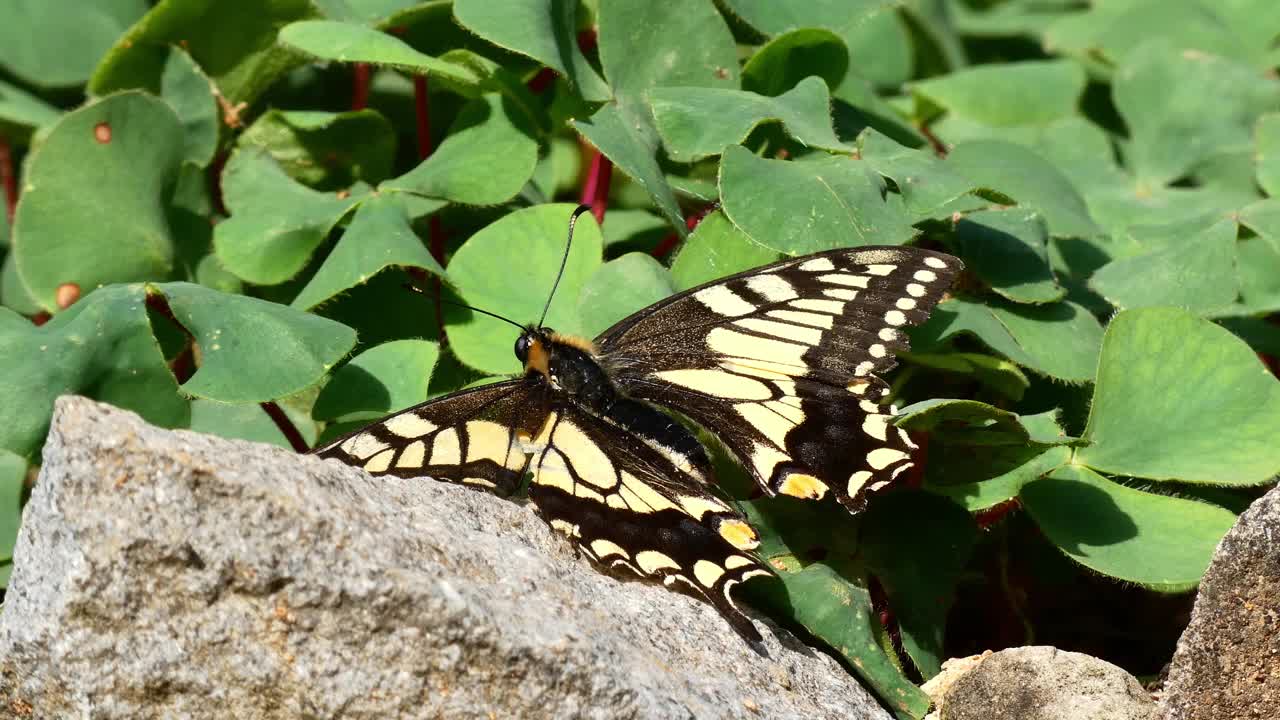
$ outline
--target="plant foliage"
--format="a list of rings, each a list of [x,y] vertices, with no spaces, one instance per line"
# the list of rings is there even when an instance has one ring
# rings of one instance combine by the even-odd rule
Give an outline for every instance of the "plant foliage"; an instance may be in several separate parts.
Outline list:
[[[1280,471],[1280,386],[1273,374],[1280,342],[1280,54],[1280,5],[1271,0],[1076,3],[1029,0],[908,0],[904,2],[777,0],[269,0],[69,0],[56,4],[17,0],[0,11],[0,325],[0,560],[6,578],[20,515],[56,396],[75,391],[131,409],[157,424],[300,446],[428,398],[520,369],[510,350],[516,331],[500,321],[437,301],[461,301],[527,322],[536,320],[560,262],[570,202],[589,202],[604,225],[582,222],[547,322],[559,331],[589,334],[676,291],[787,256],[856,245],[914,243],[957,254],[969,268],[890,378],[902,426],[922,442],[921,473],[853,519],[835,508],[737,495],[781,581],[752,588],[755,606],[832,649],[903,718],[922,718],[929,701],[914,684],[963,651],[1047,638],[1065,647],[1089,632],[1056,634],[1040,599],[1078,583],[1124,589],[1086,614],[1121,617],[1129,603],[1193,589],[1236,512]],[[1155,672],[1168,656],[1162,635],[1134,633],[1117,642],[1152,646],[1150,655],[1113,654],[1136,672]],[[729,492],[746,492],[731,462],[721,459]]]

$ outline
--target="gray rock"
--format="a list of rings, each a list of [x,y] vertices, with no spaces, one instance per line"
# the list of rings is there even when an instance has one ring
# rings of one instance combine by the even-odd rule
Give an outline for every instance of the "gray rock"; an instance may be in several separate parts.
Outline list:
[[[1121,668],[1088,655],[1041,646],[1015,648],[945,663],[943,672],[925,687],[939,707],[931,717],[940,720],[1152,720],[1157,717],[1155,703],[1134,677]]]
[[[150,427],[134,415],[76,397],[59,399],[40,478],[26,512],[0,628],[0,714],[46,718],[879,718],[891,717],[838,663],[763,622],[764,653],[753,652],[708,605],[657,587],[605,577],[581,560],[524,505],[429,480],[372,479],[360,471],[266,446]]]
[[[1201,583],[1189,625],[1178,642],[1160,704],[1166,720],[1273,720],[1280,717],[1280,488],[1274,488],[1252,504],[1222,540]]]

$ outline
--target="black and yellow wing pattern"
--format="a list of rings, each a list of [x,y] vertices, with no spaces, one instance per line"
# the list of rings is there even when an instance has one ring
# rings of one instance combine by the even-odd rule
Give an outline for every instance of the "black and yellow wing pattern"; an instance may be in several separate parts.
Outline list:
[[[617,323],[597,340],[601,363],[626,395],[678,411],[715,434],[747,469],[765,493],[818,498],[829,492],[854,513],[865,505],[867,494],[898,478],[911,467],[912,441],[890,423],[891,410],[881,404],[889,389],[878,375],[894,367],[896,353],[908,348],[905,327],[923,322],[963,265],[952,256],[909,247],[863,247],[789,259],[682,292]]]
[[[737,511],[717,494],[711,462],[691,432],[671,417],[680,414],[717,436],[767,493],[817,499],[829,493],[855,513],[870,493],[892,482],[910,467],[911,440],[890,423],[891,411],[881,404],[889,389],[879,377],[907,345],[905,327],[923,321],[962,266],[951,256],[908,247],[863,247],[789,259],[682,292],[624,319],[591,343],[528,326],[516,349],[527,369],[524,377],[464,391],[405,410],[332,442],[316,451],[373,473],[431,477],[504,492],[512,492],[531,469],[529,496],[543,517],[595,563],[655,580],[708,601],[743,636],[758,641],[759,633],[734,604],[730,589],[751,577],[771,574],[754,552],[758,536]]]

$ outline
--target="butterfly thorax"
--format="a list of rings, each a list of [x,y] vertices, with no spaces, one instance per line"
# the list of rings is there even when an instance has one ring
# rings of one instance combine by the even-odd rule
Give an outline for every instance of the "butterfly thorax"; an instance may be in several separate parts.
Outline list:
[[[545,328],[529,328],[517,341],[515,351],[518,358],[524,363],[525,375],[540,375],[549,383],[553,390],[567,394],[580,403],[602,414],[606,414],[619,397],[618,391],[595,357],[594,348],[589,341],[572,336],[562,335]]]
[[[544,328],[530,328],[516,341],[515,354],[524,363],[526,376],[542,376],[554,391],[580,407],[639,436],[649,444],[678,459],[682,465],[699,477],[710,477],[710,462],[705,450],[690,431],[670,416],[651,405],[628,397],[620,391],[596,357],[594,344],[584,339],[560,334]]]

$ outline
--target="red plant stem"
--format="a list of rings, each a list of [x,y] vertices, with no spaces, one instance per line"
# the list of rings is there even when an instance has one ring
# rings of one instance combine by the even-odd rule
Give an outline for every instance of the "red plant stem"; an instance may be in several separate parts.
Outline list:
[[[273,401],[260,403],[262,408],[273,421],[289,442],[291,446],[297,453],[304,454],[309,452],[310,448],[305,440],[280,407]]]
[[[163,316],[182,330],[188,339],[187,346],[174,359],[171,364],[171,370],[180,384],[186,382],[193,374],[195,339],[189,330],[177,320],[163,295],[147,293],[146,304],[149,309]],[[296,452],[305,453],[310,449],[301,434],[275,402],[267,401],[259,404],[280,430]]]
[[[661,259],[667,255],[679,245],[680,241],[680,236],[673,232],[664,237],[653,249],[650,254],[654,257]]]
[[[542,68],[539,72],[534,75],[526,84],[529,90],[536,94],[540,94],[549,88],[553,84],[556,77],[556,72],[549,68]]]
[[[949,151],[945,143],[935,135],[929,126],[925,125],[920,125],[918,130],[929,142],[936,155],[941,158],[947,157]]]
[[[420,159],[425,160],[434,152],[430,134],[430,108],[427,76],[415,76],[414,81],[415,109],[418,152]],[[429,252],[440,265],[444,265],[445,239],[443,228],[439,217],[433,214],[428,221]],[[442,346],[447,342],[441,297],[442,289],[440,277],[431,277],[430,294],[434,302],[438,339]],[[419,269],[416,273],[410,273],[420,282],[425,280],[425,273]]]
[[[352,110],[361,110],[367,107],[370,83],[370,66],[366,63],[356,63],[354,67],[353,88],[351,106]]]
[[[4,196],[4,209],[8,220],[11,225],[14,218],[18,196],[17,179],[13,167],[11,148],[7,140],[0,136],[0,184],[3,188]]]
[[[588,175],[584,183],[580,202],[590,206],[597,222],[602,224],[605,216],[613,166],[611,161],[596,149],[593,155]]]
[[[910,436],[912,440],[918,446],[912,454],[913,465],[907,472],[902,482],[903,486],[914,489],[922,487],[924,478],[924,472],[927,465],[929,445],[929,434],[920,432],[911,432]]]

